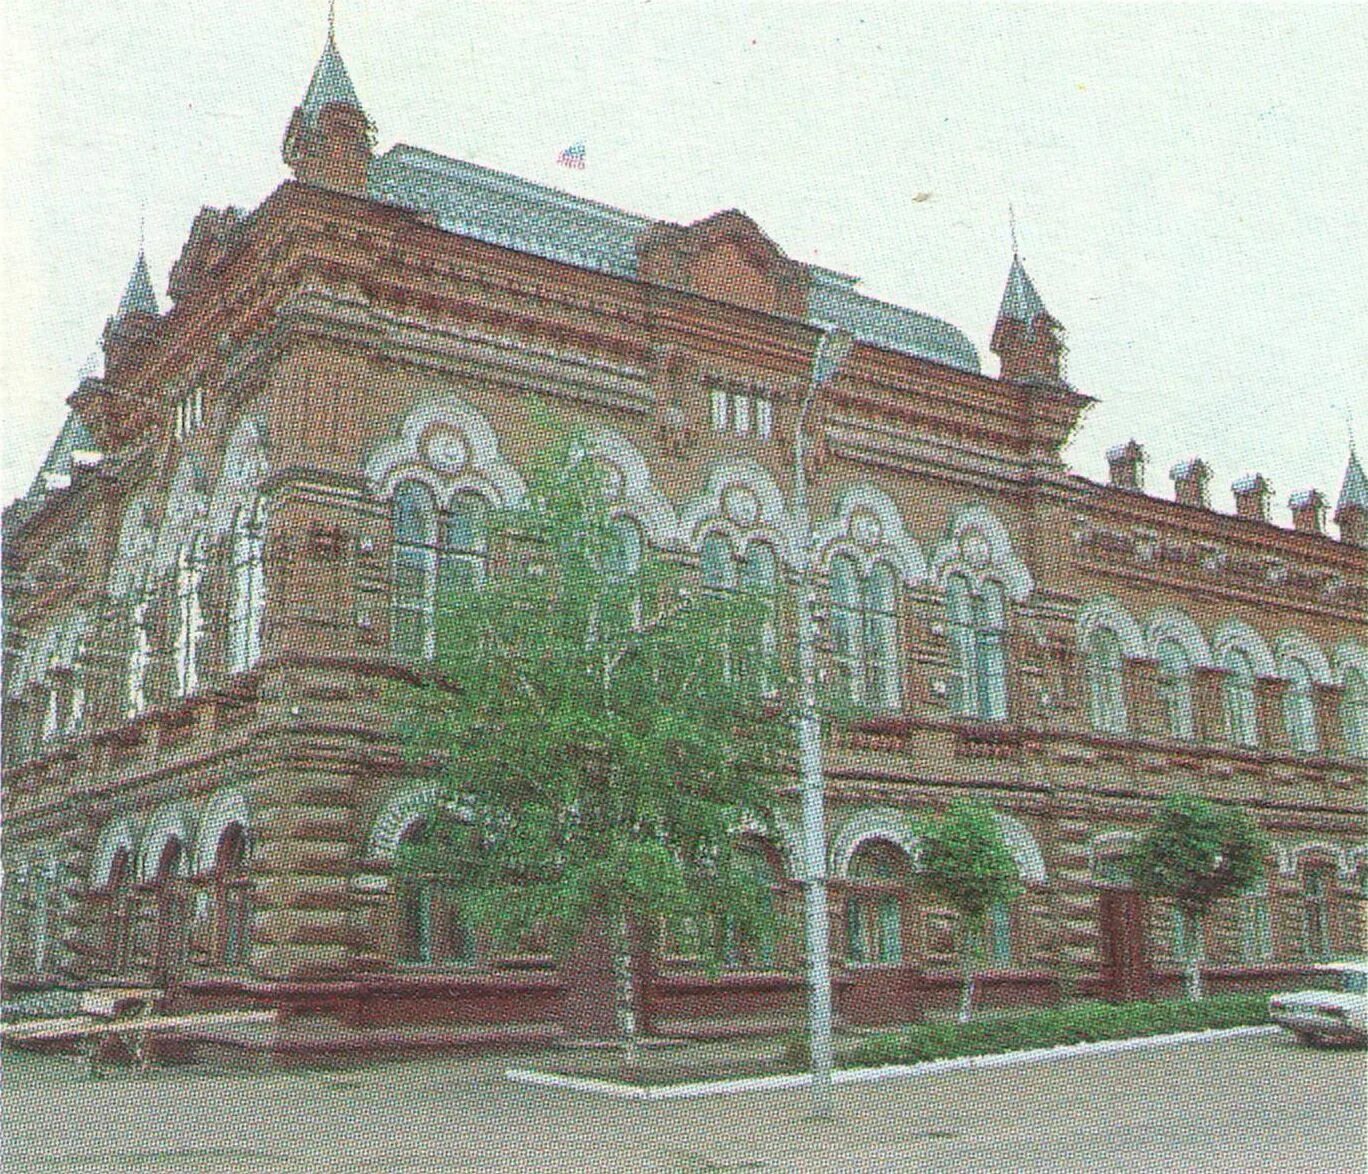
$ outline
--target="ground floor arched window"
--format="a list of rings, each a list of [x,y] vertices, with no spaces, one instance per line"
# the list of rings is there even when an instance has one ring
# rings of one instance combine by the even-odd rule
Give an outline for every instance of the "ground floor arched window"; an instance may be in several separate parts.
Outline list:
[[[400,962],[413,965],[472,964],[477,961],[476,938],[461,913],[454,893],[437,879],[420,875],[397,875],[395,882],[396,917],[396,957]],[[398,839],[399,846],[420,844],[427,832],[426,819],[416,819],[408,825]]]
[[[188,953],[191,897],[185,875],[186,850],[179,838],[172,836],[163,846],[151,883],[155,913],[151,968],[160,983],[171,983],[183,973]]]
[[[111,974],[123,974],[130,970],[133,960],[135,906],[133,858],[128,848],[122,846],[116,853],[111,863],[106,891],[106,902],[104,936],[104,956],[100,968]]]
[[[885,841],[871,840],[859,846],[852,856],[848,868],[852,888],[846,903],[846,927],[847,957],[852,964],[876,965],[897,965],[903,961],[903,920],[902,909],[910,868],[905,853],[898,847]]]
[[[1312,961],[1325,961],[1331,954],[1330,924],[1330,893],[1332,874],[1329,869],[1321,867],[1309,867],[1303,872],[1302,881],[1303,947],[1305,956]]]
[[[250,958],[253,912],[250,861],[250,835],[242,823],[232,822],[224,829],[219,839],[212,878],[214,920],[213,959],[220,965],[229,968],[244,967]]]

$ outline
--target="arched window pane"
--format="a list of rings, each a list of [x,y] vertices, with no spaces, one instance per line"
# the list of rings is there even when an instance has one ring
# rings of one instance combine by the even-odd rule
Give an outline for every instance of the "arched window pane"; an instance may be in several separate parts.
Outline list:
[[[861,846],[852,857],[848,871],[854,887],[846,906],[847,952],[852,963],[895,965],[902,962],[901,893],[890,886],[905,881],[908,869],[905,854],[894,845],[873,840]]]
[[[961,575],[953,575],[946,582],[945,601],[950,649],[955,676],[951,702],[954,712],[964,715],[977,715],[979,711],[979,690],[973,595],[968,580]]]
[[[431,495],[425,486],[407,481],[396,489],[393,505],[393,585],[392,647],[395,654],[408,659],[431,658],[434,648],[434,599],[436,587],[437,556],[435,548],[435,517]]]
[[[1122,732],[1126,726],[1126,712],[1124,690],[1124,663],[1119,639],[1111,629],[1099,628],[1090,635],[1087,652],[1087,676],[1092,721],[1095,728],[1109,732]]]
[[[443,522],[439,572],[438,599],[446,607],[463,593],[479,587],[484,581],[486,570],[488,508],[485,499],[476,494],[463,493],[455,495]]]
[[[979,627],[977,633],[977,655],[979,716],[988,720],[1005,720],[1008,712],[1007,677],[1007,658],[1005,638],[1005,601],[1001,586],[991,581],[984,584],[976,601],[975,611]]]
[[[773,549],[765,543],[752,542],[747,548],[741,562],[739,579],[741,588],[761,594],[770,594],[774,592],[777,580],[777,564]]]
[[[248,509],[240,510],[235,519],[230,544],[230,585],[229,618],[226,643],[227,665],[230,672],[240,672],[254,665],[260,654],[261,625],[264,614],[263,526],[259,503]]]
[[[1255,705],[1255,680],[1252,665],[1247,655],[1238,649],[1229,649],[1223,659],[1222,666],[1227,672],[1224,688],[1227,734],[1233,745],[1252,746],[1257,743],[1257,723]]]
[[[1159,643],[1156,652],[1159,694],[1166,714],[1168,730],[1172,737],[1189,739],[1194,736],[1191,675],[1191,666],[1185,650],[1177,640],[1165,639]]]
[[[859,574],[856,563],[850,558],[841,554],[831,561],[828,579],[828,594],[830,605],[830,627],[835,669],[840,693],[857,703],[864,699],[863,664],[862,601]]]
[[[751,542],[739,563],[739,586],[762,601],[764,610],[758,629],[758,641],[746,640],[747,650],[756,657],[755,671],[760,689],[767,693],[773,689],[776,679],[778,659],[778,638],[774,599],[778,579],[777,560],[773,550],[767,543]]]
[[[896,708],[900,701],[899,637],[897,607],[897,580],[893,570],[881,562],[873,567],[865,583],[865,630],[867,698],[871,704],[886,708]]]
[[[1300,753],[1314,753],[1318,747],[1318,738],[1315,719],[1314,684],[1311,674],[1304,662],[1293,658],[1285,665],[1285,674],[1288,684],[1284,697],[1284,718],[1289,740],[1294,750]]]

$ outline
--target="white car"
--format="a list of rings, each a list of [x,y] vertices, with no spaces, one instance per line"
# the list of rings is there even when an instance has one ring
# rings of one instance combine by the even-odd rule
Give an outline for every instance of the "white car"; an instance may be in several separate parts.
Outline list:
[[[1343,1040],[1368,1045],[1368,962],[1336,962],[1319,965],[1315,968],[1333,979],[1334,989],[1318,989],[1273,995],[1269,1001],[1269,1016],[1272,1021],[1288,1029],[1304,1044]]]

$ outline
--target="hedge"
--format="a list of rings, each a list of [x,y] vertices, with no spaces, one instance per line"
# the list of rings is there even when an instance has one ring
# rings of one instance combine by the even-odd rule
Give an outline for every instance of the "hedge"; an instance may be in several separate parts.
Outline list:
[[[1115,1004],[1090,1002],[1008,1016],[987,1017],[967,1023],[925,1023],[865,1038],[845,1061],[855,1066],[898,1064],[1090,1042],[1268,1023],[1266,994],[1233,994],[1208,997],[1202,1000]]]

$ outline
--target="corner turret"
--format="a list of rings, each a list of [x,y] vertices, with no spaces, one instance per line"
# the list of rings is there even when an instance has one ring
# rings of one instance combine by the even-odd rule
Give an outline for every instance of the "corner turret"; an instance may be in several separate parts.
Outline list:
[[[1334,519],[1339,528],[1341,541],[1357,547],[1368,548],[1368,479],[1355,451],[1351,448],[1348,464],[1337,503]]]
[[[116,383],[122,371],[140,362],[152,339],[160,313],[158,302],[151,282],[144,251],[140,248],[135,264],[115,313],[106,323],[101,337],[105,358],[105,379]]]
[[[301,182],[358,194],[365,192],[376,132],[360,102],[336,44],[333,15],[330,10],[327,40],[303,99],[293,112],[282,146],[282,156]]]
[[[1018,256],[1014,254],[1010,271],[989,348],[1000,357],[1002,379],[1014,382],[1065,386],[1063,364],[1065,352],[1061,325],[1048,311]]]

